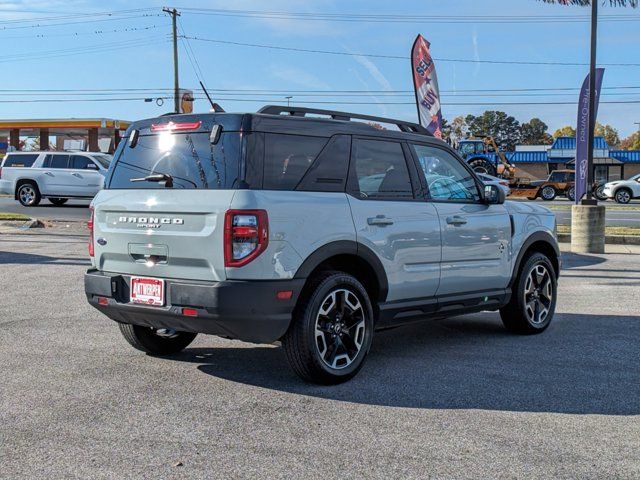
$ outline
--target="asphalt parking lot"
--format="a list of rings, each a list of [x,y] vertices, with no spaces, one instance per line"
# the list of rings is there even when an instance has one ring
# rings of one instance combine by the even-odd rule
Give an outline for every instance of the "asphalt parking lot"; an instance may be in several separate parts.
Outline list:
[[[367,366],[353,381],[333,388],[306,385],[290,372],[280,347],[249,344],[202,336],[183,353],[167,360],[149,357],[128,347],[114,324],[85,304],[82,277],[87,265],[85,236],[40,234],[0,235],[0,376],[0,478],[289,478],[304,475],[314,478],[552,478],[639,478],[640,470],[640,255],[612,254],[597,256],[565,255],[556,320],[542,336],[520,337],[505,333],[496,314],[484,313],[377,333]]]

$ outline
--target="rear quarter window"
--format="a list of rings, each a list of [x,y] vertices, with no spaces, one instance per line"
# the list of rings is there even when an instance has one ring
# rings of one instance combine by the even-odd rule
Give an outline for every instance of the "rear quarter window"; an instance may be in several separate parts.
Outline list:
[[[263,183],[262,188],[266,190],[294,190],[310,167],[327,142],[328,138],[298,135],[278,134],[267,133],[264,137],[264,150]]]
[[[3,167],[23,167],[27,168],[31,167],[35,162],[39,156],[39,154],[22,154],[18,155],[12,154],[8,154],[4,160]]]

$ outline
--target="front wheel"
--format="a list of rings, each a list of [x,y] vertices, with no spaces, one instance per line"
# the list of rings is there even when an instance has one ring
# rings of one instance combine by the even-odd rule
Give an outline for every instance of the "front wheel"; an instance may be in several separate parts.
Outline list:
[[[497,174],[495,167],[487,160],[483,158],[477,158],[472,160],[468,163],[471,168],[474,172],[494,176]]]
[[[291,326],[283,338],[282,342],[287,359],[294,372],[306,381],[327,385],[341,383],[348,380],[357,374],[363,365],[373,339],[373,310],[367,291],[356,278],[346,273],[331,271],[322,273],[312,281],[294,312]]]
[[[604,188],[605,188],[604,184],[599,186],[598,186],[595,191],[595,195],[598,200],[605,201],[608,199],[607,195],[604,194]]]
[[[148,354],[161,356],[174,354],[180,352],[190,344],[198,334],[189,332],[179,332],[167,329],[157,329],[135,325],[119,323],[119,327],[123,336],[128,343],[135,348]]]
[[[512,295],[509,303],[499,311],[505,327],[510,331],[521,334],[533,334],[540,333],[548,327],[554,314],[557,296],[557,275],[548,257],[541,253],[536,252],[523,260],[523,264],[513,288]]]

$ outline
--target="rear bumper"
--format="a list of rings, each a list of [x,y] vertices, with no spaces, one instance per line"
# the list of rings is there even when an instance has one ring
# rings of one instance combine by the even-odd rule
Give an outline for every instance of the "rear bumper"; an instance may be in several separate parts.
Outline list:
[[[92,269],[85,274],[85,292],[89,303],[108,317],[118,322],[158,328],[170,328],[176,330],[210,334],[257,343],[271,343],[282,337],[289,327],[292,311],[304,285],[304,279],[261,281],[241,281],[197,282],[178,280],[166,280],[166,306],[154,307],[129,303],[130,276],[99,271]],[[276,296],[277,292],[290,290],[294,293],[290,299],[280,301]],[[184,316],[181,310],[186,307],[197,310],[197,316]],[[107,304],[102,306],[98,300],[101,296]]]
[[[13,184],[12,182],[8,180],[4,180],[0,179],[0,194],[11,195],[15,193],[13,188]]]

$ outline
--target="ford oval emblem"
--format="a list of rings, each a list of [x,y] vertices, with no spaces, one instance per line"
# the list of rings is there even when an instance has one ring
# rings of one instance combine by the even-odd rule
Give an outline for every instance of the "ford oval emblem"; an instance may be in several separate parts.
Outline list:
[[[107,244],[107,240],[104,238],[102,237],[100,237],[96,240],[99,245],[103,246]]]

